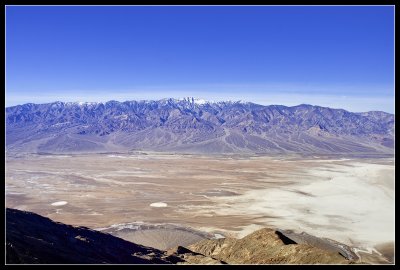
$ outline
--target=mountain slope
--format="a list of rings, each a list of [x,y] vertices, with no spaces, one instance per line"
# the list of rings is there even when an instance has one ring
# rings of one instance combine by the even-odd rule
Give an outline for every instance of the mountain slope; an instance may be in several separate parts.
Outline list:
[[[162,257],[165,255],[159,250],[135,244],[113,236],[95,231],[84,227],[75,227],[55,222],[49,219],[33,213],[7,208],[6,213],[6,263],[29,264],[47,264],[51,263],[74,264],[78,263],[83,264],[97,264],[110,263],[117,264],[121,263],[144,264],[166,264],[172,262]]]
[[[184,100],[166,99],[155,101],[129,101],[123,102],[111,101],[104,103],[69,103],[57,102],[46,104],[27,104],[6,108],[6,146],[8,151],[37,152],[94,152],[147,150],[180,152],[223,153],[393,153],[394,137],[394,115],[382,112],[352,113],[344,110],[305,105],[290,107],[277,105],[263,106],[252,103],[232,102],[201,102],[189,98]]]

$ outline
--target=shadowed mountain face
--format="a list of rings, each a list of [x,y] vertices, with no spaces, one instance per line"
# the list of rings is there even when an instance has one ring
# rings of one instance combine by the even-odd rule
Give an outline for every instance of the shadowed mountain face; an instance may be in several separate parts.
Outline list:
[[[129,101],[123,102],[111,101],[104,103],[68,103],[58,102],[46,104],[27,104],[6,108],[6,145],[8,151],[37,152],[88,152],[145,150],[202,153],[376,153],[393,154],[394,136],[394,115],[382,112],[353,113],[340,109],[334,109],[308,105],[301,105],[290,107],[276,105],[264,106],[252,103],[232,102],[219,102],[215,103],[201,102],[192,98],[182,100],[166,99],[155,101]]]
[[[113,236],[95,231],[84,227],[75,227],[55,222],[49,219],[33,213],[7,208],[6,213],[6,262],[12,264],[47,264],[52,263],[79,264],[101,264],[106,263],[119,264],[123,263],[142,264],[166,264],[171,262],[165,258],[164,253],[159,250],[135,244]]]

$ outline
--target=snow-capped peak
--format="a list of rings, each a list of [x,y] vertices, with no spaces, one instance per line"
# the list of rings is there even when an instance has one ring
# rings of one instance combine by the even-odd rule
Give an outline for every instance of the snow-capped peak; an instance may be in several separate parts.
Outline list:
[[[206,100],[202,99],[194,99],[194,103],[197,104],[202,105],[208,103]]]
[[[191,97],[186,97],[177,99],[174,100],[181,101],[182,101],[194,104],[201,105],[205,104],[210,103],[210,102],[203,99]]]
[[[81,106],[96,105],[101,103],[103,102],[88,102],[79,101],[75,102],[67,102],[64,104],[69,105],[76,105]]]

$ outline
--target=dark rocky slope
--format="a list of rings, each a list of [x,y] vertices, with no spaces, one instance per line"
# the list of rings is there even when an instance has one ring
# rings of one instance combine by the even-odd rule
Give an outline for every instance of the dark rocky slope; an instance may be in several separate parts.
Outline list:
[[[129,242],[119,238],[83,227],[75,227],[55,222],[49,219],[33,213],[7,208],[6,211],[6,262],[12,264],[49,264],[53,263],[68,264],[145,264],[162,264],[171,263],[171,261],[165,258],[164,253],[156,249],[146,247]]]

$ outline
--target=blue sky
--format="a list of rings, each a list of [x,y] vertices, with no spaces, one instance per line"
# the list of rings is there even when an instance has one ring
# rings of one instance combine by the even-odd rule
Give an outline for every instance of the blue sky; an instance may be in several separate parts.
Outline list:
[[[6,6],[6,106],[27,103],[43,103],[55,101],[95,101],[174,98],[192,96],[209,100],[241,100],[264,104],[281,104],[290,106],[305,103],[357,111],[380,110],[388,112],[394,112],[394,8],[390,6],[232,6],[226,7],[196,6],[156,6],[62,6]]]

